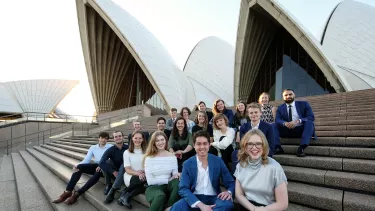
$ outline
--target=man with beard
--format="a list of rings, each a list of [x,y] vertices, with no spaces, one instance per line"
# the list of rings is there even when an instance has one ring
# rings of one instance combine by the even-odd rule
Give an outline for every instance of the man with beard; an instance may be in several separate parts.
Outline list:
[[[309,143],[313,134],[316,140],[316,136],[314,133],[314,114],[308,102],[304,101],[294,101],[295,95],[293,89],[285,89],[283,92],[283,98],[285,103],[278,107],[276,115],[275,128],[275,154],[279,153],[283,153],[280,142],[280,137],[287,138],[301,138],[300,145],[295,154],[299,157],[304,157],[305,155],[304,151],[309,144]]]
[[[100,161],[99,166],[102,170],[105,175],[106,183],[106,188],[103,194],[107,195],[104,202],[109,203],[113,201],[116,191],[120,189],[124,182],[123,178],[125,171],[123,163],[123,154],[126,149],[128,149],[128,145],[124,145],[124,137],[122,132],[113,131],[113,137],[115,145],[109,148],[103,155]],[[111,180],[113,177],[115,180],[113,186],[112,185]]]
[[[232,194],[234,193],[235,183],[229,171],[221,158],[208,153],[210,145],[209,134],[205,131],[199,131],[194,134],[193,141],[196,155],[185,161],[182,172],[179,185],[179,194],[182,198],[172,206],[171,211],[185,210],[183,211],[192,210],[213,210],[228,211],[233,209]],[[222,180],[227,190],[223,192],[220,187],[220,180]]]
[[[168,139],[169,139],[171,132],[171,131],[166,129],[165,126],[166,126],[166,122],[165,118],[161,117],[160,117],[158,118],[157,119],[157,131],[160,131],[165,133]],[[150,136],[151,137],[153,133],[151,133]]]

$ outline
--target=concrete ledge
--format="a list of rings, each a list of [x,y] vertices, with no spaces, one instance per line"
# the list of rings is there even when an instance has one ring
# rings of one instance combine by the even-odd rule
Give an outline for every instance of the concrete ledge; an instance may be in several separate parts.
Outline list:
[[[61,144],[49,143],[47,143],[47,145],[53,146],[69,150],[73,151],[87,154],[88,150],[87,148],[74,147]]]
[[[311,139],[313,140],[310,141],[310,145],[317,146],[321,145],[324,146],[345,146],[346,137],[318,137],[318,140]],[[289,145],[299,145],[300,143],[300,139],[294,138],[281,138],[281,144],[284,145],[288,144]]]
[[[300,183],[293,182],[289,182],[288,187],[288,195],[290,201],[295,203],[302,204],[326,210],[342,211],[342,207],[343,191],[339,190],[308,185]]]
[[[81,143],[67,142],[59,141],[55,141],[52,143],[60,144],[64,144],[64,145],[76,147],[89,149],[92,146],[96,144],[89,144]]]
[[[362,148],[344,147],[330,147],[330,156],[337,157],[349,158],[364,159],[370,159],[374,160],[375,158],[375,148]]]
[[[362,194],[345,191],[344,194],[344,198],[343,207],[345,211],[365,211],[375,210],[375,196],[366,195]]]
[[[306,148],[305,153],[308,155],[328,156],[330,156],[330,147],[328,146],[310,146]],[[300,145],[283,145],[284,152],[287,154],[295,154],[299,146]]]
[[[354,173],[343,172],[331,171],[327,171],[326,175],[325,176],[325,184],[329,186],[337,187],[347,189],[363,191],[375,193],[375,176],[373,175],[362,174]]]
[[[352,159],[344,158],[343,161],[343,170],[346,171],[351,172],[366,173],[371,174],[375,174],[375,160],[368,160],[356,159]]]
[[[282,166],[287,177],[289,181],[296,181],[308,183],[325,185],[324,177],[325,173],[326,175],[327,170],[321,170],[301,167],[287,166],[284,165]]]
[[[356,146],[371,147],[375,147],[375,138],[371,137],[348,137],[347,139],[346,137],[345,144],[347,146]]]
[[[274,157],[273,158],[277,160],[280,164],[285,165],[292,166],[296,166],[310,168],[322,169],[331,170],[336,170],[341,171],[342,169],[342,158],[324,157],[313,156],[309,156],[301,158],[294,155],[274,155]]]

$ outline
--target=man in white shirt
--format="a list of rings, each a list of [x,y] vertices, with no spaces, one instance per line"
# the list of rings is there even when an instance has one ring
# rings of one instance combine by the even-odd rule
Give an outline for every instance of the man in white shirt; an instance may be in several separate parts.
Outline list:
[[[207,211],[212,210],[228,211],[233,209],[232,193],[234,193],[235,184],[232,176],[221,158],[208,153],[210,145],[209,140],[209,134],[205,131],[199,131],[194,134],[193,142],[197,155],[190,158],[184,162],[183,169],[180,180],[179,187],[179,195],[183,198],[172,206],[171,211],[190,210],[198,209]],[[227,191],[221,191],[220,184],[220,178],[226,186]]]
[[[171,108],[170,110],[170,114],[171,118],[167,120],[166,125],[166,129],[168,130],[172,130],[173,128],[173,124],[177,117],[176,118],[177,113],[177,109],[175,108]]]
[[[66,190],[58,198],[53,201],[53,203],[59,203],[64,202],[67,204],[73,204],[77,201],[78,197],[98,182],[101,176],[103,176],[101,169],[98,164],[100,161],[102,156],[107,149],[113,146],[112,144],[106,144],[109,138],[109,134],[106,132],[100,132],[99,137],[98,144],[90,147],[88,152],[83,160],[78,164],[73,167],[73,173],[70,180],[67,185]],[[75,186],[81,177],[82,173],[89,174],[93,175],[86,183],[85,185],[81,187],[78,191],[73,192]],[[94,156],[94,163],[90,163]]]

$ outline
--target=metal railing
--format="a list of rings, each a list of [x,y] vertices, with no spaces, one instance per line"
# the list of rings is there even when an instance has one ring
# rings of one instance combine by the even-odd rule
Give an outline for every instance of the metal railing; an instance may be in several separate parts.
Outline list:
[[[96,116],[71,115],[63,114],[51,114],[47,113],[29,112],[26,112],[18,114],[14,114],[3,116],[0,117],[0,127],[6,127],[6,126],[24,122],[29,121],[33,121],[52,122],[70,122],[91,123],[96,123]],[[23,116],[20,119],[19,116]]]
[[[105,130],[125,124],[133,121],[141,117],[143,110],[143,106],[139,106],[134,109],[134,107],[126,109],[121,110],[125,112],[120,112],[118,115],[102,119],[98,121],[84,122],[71,122],[67,121],[61,122],[37,121],[38,132],[33,132],[28,134],[27,127],[27,123],[24,123],[24,130],[23,135],[13,137],[13,127],[15,126],[10,126],[8,136],[9,138],[4,141],[0,141],[0,155],[2,154],[1,152],[6,151],[7,156],[14,151],[24,150],[28,147],[37,146],[47,143],[51,143],[51,141],[68,136],[73,136],[78,134],[81,135],[89,135],[97,133],[103,130]],[[52,125],[47,129],[43,130],[39,130],[40,124],[44,124],[47,123],[61,123],[61,125],[57,127],[52,127]],[[17,125],[19,131],[21,126]],[[78,126],[80,123],[80,127]]]

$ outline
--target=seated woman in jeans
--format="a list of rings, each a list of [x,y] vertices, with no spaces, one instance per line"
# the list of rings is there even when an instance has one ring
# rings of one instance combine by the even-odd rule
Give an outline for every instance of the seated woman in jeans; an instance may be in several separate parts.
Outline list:
[[[173,125],[173,130],[168,142],[168,148],[169,152],[174,153],[178,159],[178,171],[182,173],[182,163],[189,158],[195,154],[195,150],[193,150],[193,144],[192,137],[191,133],[188,132],[188,129],[187,124],[183,117],[178,117],[175,121]]]
[[[167,142],[166,135],[160,131],[155,131],[152,136],[146,151],[144,158],[144,167],[147,180],[148,186],[145,193],[146,199],[150,204],[149,211],[160,211],[164,210],[164,205],[167,201],[167,207],[170,207],[176,202],[180,199],[178,192],[178,187],[180,174],[178,172],[177,160],[174,154],[167,151]]]
[[[265,136],[262,131],[255,129],[248,131],[241,141],[241,148],[238,154],[239,163],[237,165],[234,175],[236,179],[235,196],[241,207],[235,207],[235,210],[268,211],[278,211],[287,209],[288,205],[287,179],[282,168],[278,162],[268,156],[269,147]]]
[[[142,163],[143,157],[146,151],[147,145],[147,141],[143,132],[137,131],[132,134],[132,143],[129,148],[129,149],[124,152],[123,157],[123,163],[125,170],[124,178],[124,182],[127,187],[122,193],[120,198],[118,200],[118,204],[126,207],[131,210],[132,206],[129,201],[132,197],[144,192],[145,190],[146,178],[144,170]]]

